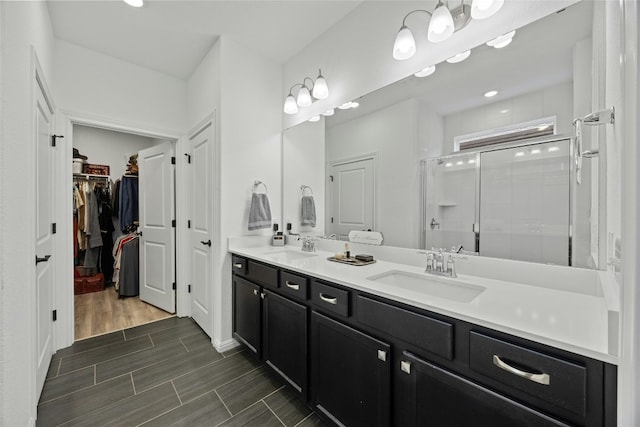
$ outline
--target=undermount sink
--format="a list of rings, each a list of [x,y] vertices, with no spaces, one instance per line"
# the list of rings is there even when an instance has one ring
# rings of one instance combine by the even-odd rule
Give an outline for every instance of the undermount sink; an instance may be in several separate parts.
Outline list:
[[[369,277],[366,279],[399,288],[431,296],[447,299],[458,302],[466,303],[470,302],[480,295],[486,288],[481,286],[457,282],[452,279],[443,279],[434,275],[411,273],[398,270],[392,270]]]
[[[309,252],[304,252],[300,250],[291,250],[281,249],[283,250],[278,250],[267,252],[264,255],[276,261],[283,262],[291,262],[303,259],[308,259],[317,256],[317,254]]]

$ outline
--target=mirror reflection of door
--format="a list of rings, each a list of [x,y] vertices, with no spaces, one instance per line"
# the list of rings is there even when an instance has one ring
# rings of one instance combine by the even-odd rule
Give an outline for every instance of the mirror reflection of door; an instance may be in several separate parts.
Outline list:
[[[331,165],[328,187],[331,194],[330,200],[331,204],[327,227],[328,234],[335,234],[338,240],[348,240],[348,233],[353,230],[374,230],[374,184],[375,176],[374,159],[370,157],[363,159]]]

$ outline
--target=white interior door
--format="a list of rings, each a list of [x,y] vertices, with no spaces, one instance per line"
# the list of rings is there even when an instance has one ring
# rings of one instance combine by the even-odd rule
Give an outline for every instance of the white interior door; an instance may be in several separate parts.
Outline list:
[[[42,389],[53,351],[53,320],[52,316],[53,300],[53,263],[50,259],[53,255],[53,235],[52,231],[53,215],[53,148],[51,144],[53,112],[39,84],[36,84],[35,118],[36,152],[37,163],[35,168],[36,172],[36,256],[35,260],[36,276],[36,334],[37,356],[36,367],[37,371],[36,378],[37,394],[39,395]]]
[[[175,313],[175,229],[172,224],[175,217],[175,180],[172,159],[174,152],[172,143],[168,141],[138,152],[139,177],[139,200],[140,236],[140,299],[171,313]]]
[[[188,139],[191,153],[190,182],[190,248],[191,270],[191,312],[193,318],[208,335],[212,336],[212,324],[211,297],[213,254],[213,176],[214,152],[213,125],[209,123]]]
[[[368,158],[351,162],[332,165],[331,170],[332,210],[330,218],[331,233],[335,233],[340,240],[348,240],[348,233],[353,230],[374,230],[374,158]]]

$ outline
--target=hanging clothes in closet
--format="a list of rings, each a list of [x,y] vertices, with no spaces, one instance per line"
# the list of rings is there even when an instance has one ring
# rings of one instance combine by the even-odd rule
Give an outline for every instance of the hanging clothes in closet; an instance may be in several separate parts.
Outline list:
[[[137,225],[139,220],[138,213],[138,175],[123,175],[118,188],[119,196],[119,211],[118,215],[120,220],[120,226],[123,233],[129,227],[133,225]]]
[[[139,239],[133,226],[126,230],[130,232],[117,238],[113,250],[114,261],[113,280],[115,288],[118,293],[119,297],[130,296],[135,296],[139,294]]]

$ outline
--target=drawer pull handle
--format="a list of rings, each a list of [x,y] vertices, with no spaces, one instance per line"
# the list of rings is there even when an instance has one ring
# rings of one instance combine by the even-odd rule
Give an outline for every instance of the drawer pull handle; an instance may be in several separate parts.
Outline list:
[[[333,305],[337,305],[337,298],[329,297],[325,296],[323,293],[319,293],[319,296],[321,300],[328,303]]]
[[[285,281],[286,286],[294,290],[299,290],[300,286],[299,284],[292,283],[289,281]]]
[[[257,297],[258,293],[258,290],[254,289],[253,291],[254,295],[256,295]]]
[[[243,264],[239,263],[235,263],[233,266],[238,269],[242,268],[243,266]]]
[[[499,368],[522,378],[544,385],[550,385],[550,376],[547,374],[537,374],[526,372],[509,365],[502,360],[497,355],[493,355],[493,364]]]

